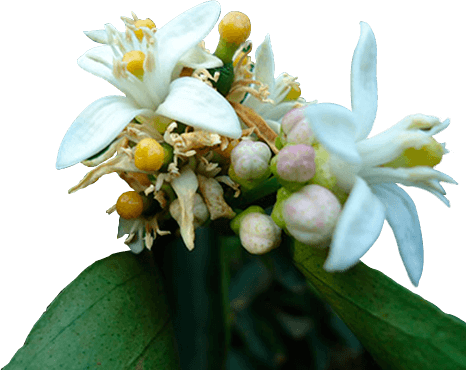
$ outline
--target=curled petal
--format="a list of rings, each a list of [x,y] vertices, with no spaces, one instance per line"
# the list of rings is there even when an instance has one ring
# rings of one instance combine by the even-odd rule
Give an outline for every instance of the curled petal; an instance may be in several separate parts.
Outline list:
[[[421,229],[415,204],[407,193],[395,184],[381,184],[370,187],[374,193],[385,206],[386,210],[386,218],[394,233],[398,246],[400,254],[410,279],[414,286],[418,286],[423,268],[423,245]]]
[[[356,146],[356,137],[358,130],[356,118],[351,111],[339,105],[329,103],[321,104],[309,105],[304,111],[306,116],[317,139],[325,148],[326,150],[347,162],[357,164],[362,162]]]
[[[329,272],[342,271],[346,270],[355,265],[359,260],[371,247],[374,244],[381,232],[385,218],[385,208],[381,201],[372,193],[370,188],[361,178],[357,177],[355,184],[342,211],[331,242],[329,255],[324,265],[324,269]]]
[[[235,112],[227,100],[216,91],[204,83],[194,78],[188,77],[185,77],[174,80],[170,86],[170,92],[165,102],[160,105],[156,113],[181,122],[188,125],[235,139],[239,138],[242,132],[240,123]]]
[[[357,118],[358,126],[358,133],[357,140],[365,139],[369,134],[371,130],[376,116],[377,108],[377,87],[376,64],[377,50],[375,37],[369,25],[364,22],[360,22],[361,29],[360,38],[353,55],[351,74],[351,92],[352,110]]]
[[[94,155],[111,143],[136,115],[149,115],[153,112],[148,109],[140,109],[134,105],[132,101],[122,96],[109,96],[100,99],[89,105],[76,119],[68,130],[63,139],[59,149],[56,165],[56,169],[62,169],[78,163]]]

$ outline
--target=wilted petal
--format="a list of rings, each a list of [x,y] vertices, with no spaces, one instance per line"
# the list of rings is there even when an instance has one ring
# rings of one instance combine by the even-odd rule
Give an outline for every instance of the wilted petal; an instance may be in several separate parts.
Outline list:
[[[170,92],[167,98],[157,109],[156,113],[191,126],[232,138],[236,139],[240,137],[242,132],[240,123],[234,110],[225,98],[212,88],[195,78],[188,77],[184,77],[173,81],[170,87]]]
[[[177,221],[180,227],[180,232],[183,240],[188,250],[194,249],[194,240],[195,236],[194,231],[194,209],[195,195],[199,184],[196,176],[192,169],[188,166],[185,166],[180,172],[180,176],[174,178],[171,184],[178,198],[181,212],[178,216]],[[173,218],[177,214],[171,214]]]
[[[364,22],[360,22],[361,29],[360,38],[353,55],[351,74],[351,90],[352,110],[356,117],[358,124],[358,131],[357,140],[365,139],[371,131],[376,115],[377,109],[377,88],[376,65],[376,58],[377,54],[375,37],[369,25]]]
[[[381,232],[385,218],[385,210],[384,206],[378,198],[372,193],[370,188],[362,179],[358,177],[342,211],[331,242],[329,255],[324,265],[324,269],[329,272],[342,271],[346,270],[355,265],[359,260],[371,247],[374,244]]]
[[[140,109],[135,106],[131,100],[121,96],[109,96],[100,99],[89,105],[76,119],[68,130],[61,143],[57,157],[56,168],[61,169],[74,165],[94,155],[111,143],[130,122],[136,115],[149,115],[153,113],[150,109]]]
[[[304,111],[305,115],[308,120],[317,139],[328,151],[346,161],[355,164],[360,163],[361,159],[356,147],[356,136],[358,131],[356,118],[351,111],[339,105],[329,103],[309,105]]]
[[[172,20],[157,31],[155,35],[157,42],[155,54],[156,61],[155,73],[151,74],[152,85],[157,87],[160,96],[166,96],[167,91],[161,91],[168,88],[172,72],[176,64],[183,55],[190,49],[199,43],[211,31],[218,19],[220,14],[220,6],[218,2],[214,1],[208,1],[192,8],[181,14]]]
[[[374,193],[385,206],[386,210],[386,218],[394,233],[398,246],[400,254],[411,282],[417,287],[423,270],[423,245],[421,229],[415,204],[406,192],[395,184],[388,183],[388,184],[373,185],[371,188]]]

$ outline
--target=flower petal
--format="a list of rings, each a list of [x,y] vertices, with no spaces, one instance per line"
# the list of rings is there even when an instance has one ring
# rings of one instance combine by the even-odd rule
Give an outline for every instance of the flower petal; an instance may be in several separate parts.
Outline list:
[[[406,192],[395,184],[386,183],[388,184],[373,185],[371,188],[374,193],[385,206],[386,210],[386,218],[394,233],[398,246],[400,254],[410,279],[414,286],[418,286],[423,268],[423,245],[421,229],[416,208],[414,202]]]
[[[124,128],[135,116],[145,114],[151,115],[153,112],[147,109],[140,109],[134,105],[132,101],[122,96],[109,96],[100,99],[89,105],[76,119],[68,130],[61,143],[57,157],[56,168],[61,169],[71,166],[80,162],[99,152],[112,142]]]
[[[377,87],[376,64],[376,59],[377,53],[375,36],[369,25],[364,22],[360,22],[361,30],[359,41],[355,49],[353,56],[351,72],[351,90],[352,112],[356,115],[359,128],[357,140],[365,139],[369,134],[371,130],[376,116],[377,108]]]
[[[256,60],[254,71],[255,79],[265,85],[269,88],[269,93],[272,93],[275,85],[274,72],[275,68],[274,61],[274,57],[270,41],[270,37],[268,34],[264,41],[257,49],[255,54]],[[248,95],[243,104],[246,106],[255,110],[262,115],[260,110],[265,111],[274,106],[272,104],[264,103],[252,95]],[[254,87],[258,90],[258,86]]]
[[[154,102],[150,99],[150,94],[144,83],[131,74],[128,74],[128,78],[116,78],[113,73],[113,62],[114,56],[111,46],[105,45],[90,49],[78,59],[78,65],[86,71],[104,79],[116,87],[130,98],[137,102],[141,108],[143,107],[155,109]]]
[[[324,269],[330,272],[346,270],[355,265],[363,255],[367,252],[377,239],[382,229],[385,217],[385,210],[384,206],[381,202],[371,191],[365,181],[358,177],[342,211],[331,242],[329,255],[324,265]]]
[[[93,41],[102,44],[107,44],[108,40],[107,33],[105,30],[95,30],[91,31],[84,31],[84,34],[88,37]]]
[[[234,110],[225,98],[212,88],[195,78],[188,77],[185,77],[174,80],[170,86],[170,92],[164,103],[159,106],[156,113],[181,122],[188,125],[225,136],[236,139],[240,137],[242,132],[240,123]]]
[[[357,164],[362,161],[356,147],[357,124],[356,117],[349,110],[339,105],[329,103],[309,105],[304,111],[306,117],[309,121],[311,128],[319,142],[331,153],[350,163]]]
[[[151,75],[152,85],[157,88],[159,96],[164,97],[168,94],[168,88],[172,72],[180,58],[190,49],[196,45],[211,31],[218,19],[220,14],[220,4],[215,1],[208,1],[192,8],[181,14],[159,29],[156,33],[155,70]]]
[[[268,86],[271,91],[274,86],[274,74],[275,68],[274,61],[274,57],[270,40],[270,36],[268,34],[264,41],[257,49],[255,54],[256,60],[255,68],[254,72],[255,76],[255,79]]]

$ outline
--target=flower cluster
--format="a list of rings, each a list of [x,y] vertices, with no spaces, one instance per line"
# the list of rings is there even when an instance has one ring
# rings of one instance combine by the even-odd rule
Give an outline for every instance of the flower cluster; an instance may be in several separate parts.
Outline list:
[[[416,209],[411,199],[397,184],[420,187],[431,192],[448,204],[440,181],[455,183],[453,179],[433,169],[447,150],[431,137],[447,127],[450,122],[419,114],[407,117],[384,133],[368,138],[377,111],[376,47],[374,35],[367,24],[361,22],[361,36],[354,53],[351,74],[352,111],[337,105],[304,101],[296,78],[284,73],[276,78],[270,36],[255,51],[255,62],[249,55],[253,48],[249,39],[251,24],[247,16],[239,12],[228,13],[219,24],[220,40],[214,54],[205,49],[203,40],[216,24],[220,14],[220,5],[215,1],[208,1],[183,13],[158,30],[153,20],[121,17],[127,28],[122,33],[109,24],[104,30],[86,32],[87,36],[101,45],[86,52],[77,62],[83,69],[105,79],[123,92],[126,96],[108,96],[95,101],[80,114],[68,130],[60,146],[56,165],[59,170],[79,163],[94,168],[69,192],[74,192],[96,182],[103,175],[116,172],[132,189],[119,197],[108,213],[117,212],[120,217],[118,236],[128,235],[125,242],[135,254],[152,247],[157,236],[172,233],[174,220],[188,250],[195,247],[195,228],[212,220],[227,218],[249,252],[260,255],[280,245],[282,230],[301,242],[314,247],[331,247],[324,268],[329,271],[343,271],[354,265],[375,242],[386,219],[394,231],[403,261],[413,284],[418,285],[423,265],[422,239]],[[235,197],[258,188],[272,178],[277,179],[280,186],[272,213],[268,215],[258,206],[233,210],[226,193]]]

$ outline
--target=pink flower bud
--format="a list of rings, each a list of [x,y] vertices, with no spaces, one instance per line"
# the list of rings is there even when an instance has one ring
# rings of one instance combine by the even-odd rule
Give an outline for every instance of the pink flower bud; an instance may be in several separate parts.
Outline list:
[[[260,178],[269,171],[269,162],[272,154],[268,146],[263,142],[248,140],[243,140],[231,151],[231,160],[236,176],[243,180],[254,180]]]
[[[315,140],[315,136],[311,128],[310,123],[306,119],[304,112],[305,107],[301,107],[290,111],[283,117],[281,124],[281,128],[283,132],[284,136],[284,141],[289,144],[300,144],[311,145]]]
[[[263,254],[279,246],[281,239],[281,229],[275,224],[270,216],[260,213],[250,213],[245,215],[241,221],[239,236],[243,247],[252,254]]]
[[[305,182],[311,179],[314,175],[316,171],[315,158],[315,152],[313,148],[309,146],[301,144],[296,145],[285,146],[277,155],[276,166],[276,171],[278,176],[285,181],[300,182]]]
[[[289,197],[283,204],[283,216],[288,232],[297,240],[307,245],[322,246],[331,239],[341,209],[341,205],[335,195],[327,189],[318,185],[307,185]]]

